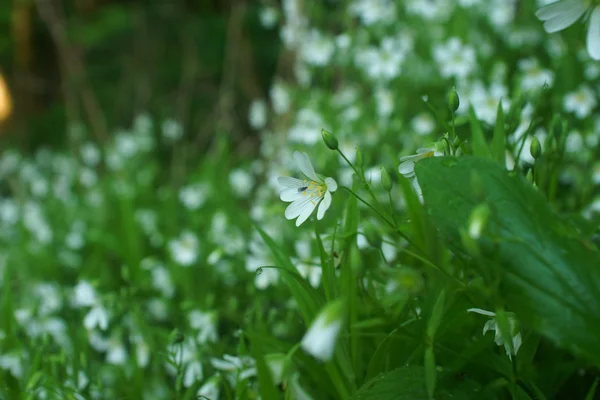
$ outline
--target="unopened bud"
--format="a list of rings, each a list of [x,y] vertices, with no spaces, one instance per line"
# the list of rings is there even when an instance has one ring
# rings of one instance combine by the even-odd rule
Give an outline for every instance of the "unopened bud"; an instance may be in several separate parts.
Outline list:
[[[362,168],[364,164],[364,155],[362,151],[358,146],[355,151],[355,164],[358,168]]]
[[[370,245],[376,248],[380,248],[382,243],[382,238],[374,228],[371,224],[367,224],[364,230],[364,235]]]
[[[453,87],[449,94],[448,99],[448,106],[451,112],[456,112],[458,109],[460,105],[460,100],[455,88],[456,87]]]
[[[541,155],[542,153],[541,145],[537,137],[534,136],[532,140],[530,146],[530,150],[529,148],[532,157],[537,160]]]
[[[381,174],[380,178],[382,187],[385,191],[390,192],[392,189],[393,184],[392,183],[390,176],[388,172],[385,168],[381,167]]]
[[[336,137],[330,132],[324,129],[322,129],[321,134],[322,132],[322,137],[325,143],[329,149],[333,150],[337,150],[338,148],[338,141]]]
[[[170,338],[170,342],[174,344],[179,344],[183,342],[184,340],[185,339],[183,334],[177,329],[176,329],[172,331],[169,338]]]

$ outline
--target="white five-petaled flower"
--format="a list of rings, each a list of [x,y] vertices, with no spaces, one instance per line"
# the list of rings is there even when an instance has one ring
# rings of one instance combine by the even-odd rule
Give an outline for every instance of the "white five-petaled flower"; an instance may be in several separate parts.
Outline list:
[[[589,0],[562,0],[547,5],[539,9],[536,13],[536,17],[544,22],[544,28],[548,33],[552,33],[560,31],[572,25],[584,15],[589,10],[589,26],[587,36],[587,50],[590,56],[595,60],[600,60],[600,4],[592,7]]]
[[[417,154],[408,156],[401,157],[400,160],[399,171],[403,176],[407,178],[411,178],[415,177],[415,163],[425,158],[437,156],[442,156],[443,152],[439,151],[437,147],[431,148],[421,148],[417,150]]]
[[[495,343],[499,346],[504,346],[504,347],[509,358],[512,359],[512,355],[516,355],[522,343],[522,338],[518,328],[518,323],[513,313],[507,313],[510,328],[510,332],[512,344],[512,352],[506,338],[502,335],[496,319],[496,313],[477,308],[471,308],[466,311],[471,312],[491,317],[492,318],[485,323],[483,330],[483,336],[489,330],[495,331]]]
[[[292,202],[285,210],[285,217],[289,220],[296,218],[296,226],[300,226],[312,213],[318,205],[317,219],[321,220],[327,210],[331,206],[332,197],[331,193],[337,191],[337,182],[332,178],[316,174],[307,154],[295,151],[293,155],[294,160],[306,179],[300,179],[289,177],[279,177],[277,182],[284,187],[280,194],[281,201]]]

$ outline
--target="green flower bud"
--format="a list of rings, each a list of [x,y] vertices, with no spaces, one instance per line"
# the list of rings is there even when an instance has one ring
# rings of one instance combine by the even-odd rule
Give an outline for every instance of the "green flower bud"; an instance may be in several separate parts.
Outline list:
[[[533,183],[533,169],[529,169],[526,175],[526,180],[531,183]]]
[[[361,149],[357,147],[356,150],[356,155],[355,162],[356,166],[360,169],[362,169],[364,164],[364,157],[363,153]]]
[[[364,230],[364,235],[370,245],[376,248],[380,248],[382,243],[382,239],[378,232],[377,232],[371,224],[367,224]]]
[[[321,134],[322,132],[322,137],[325,143],[329,149],[333,150],[337,150],[338,148],[338,141],[336,137],[330,132],[324,129],[322,129]]]
[[[531,142],[530,147],[530,152],[533,158],[537,160],[541,155],[542,153],[541,145],[538,139],[534,136]]]
[[[454,86],[448,96],[448,106],[451,112],[456,112],[458,109],[460,105],[460,100],[455,88]]]
[[[393,185],[390,176],[388,172],[385,168],[382,167],[381,170],[381,178],[380,176],[381,181],[381,185],[384,190],[388,192],[392,191],[392,187]]]
[[[177,329],[176,329],[172,331],[169,337],[171,343],[175,344],[179,344],[183,342],[185,338],[183,334]]]

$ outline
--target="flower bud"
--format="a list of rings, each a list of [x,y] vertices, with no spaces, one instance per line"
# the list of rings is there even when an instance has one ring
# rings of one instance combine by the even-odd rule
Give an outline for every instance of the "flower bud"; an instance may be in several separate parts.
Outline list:
[[[321,134],[322,132],[322,137],[325,143],[329,149],[333,150],[337,150],[338,148],[338,141],[336,137],[330,132],[324,129],[322,129]]]
[[[531,142],[530,147],[530,152],[533,158],[537,160],[541,155],[542,153],[541,145],[537,137],[534,136]]]
[[[176,329],[172,331],[169,337],[171,343],[175,344],[179,344],[183,342],[184,340],[185,339],[183,334],[177,329]]]
[[[388,172],[385,168],[381,167],[381,175],[380,179],[382,188],[389,193],[392,189],[392,185],[393,186],[390,176]]]
[[[451,112],[456,112],[458,109],[460,105],[460,100],[455,88],[454,86],[448,96],[448,106]]]
[[[357,147],[356,149],[356,153],[355,162],[356,166],[360,169],[362,169],[364,165],[364,157],[363,153],[361,149]]]

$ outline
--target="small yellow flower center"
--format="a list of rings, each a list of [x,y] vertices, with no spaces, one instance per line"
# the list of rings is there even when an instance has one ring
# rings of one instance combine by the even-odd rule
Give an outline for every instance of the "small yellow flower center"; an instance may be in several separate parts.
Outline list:
[[[308,194],[311,198],[315,197],[319,198],[322,197],[326,190],[326,185],[312,181],[304,180],[304,186],[298,190],[304,195]],[[311,200],[311,202],[315,202]]]

